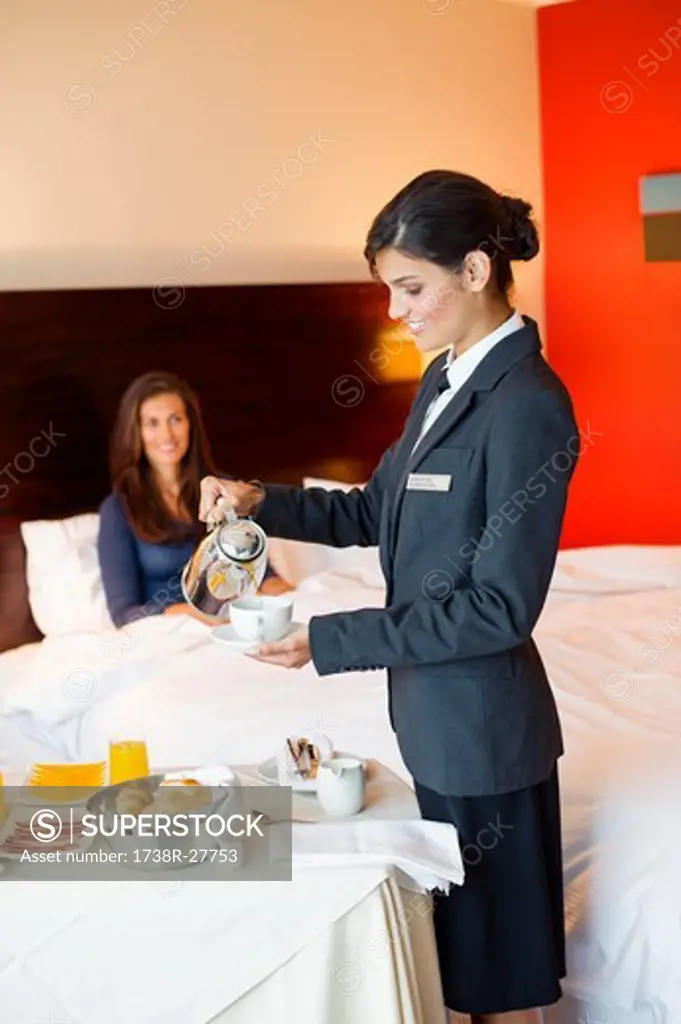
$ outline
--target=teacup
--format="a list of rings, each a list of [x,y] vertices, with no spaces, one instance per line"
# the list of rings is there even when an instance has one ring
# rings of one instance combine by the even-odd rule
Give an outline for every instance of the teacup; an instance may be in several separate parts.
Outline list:
[[[230,607],[230,619],[232,627],[239,637],[248,641],[275,641],[284,637],[290,626],[292,619],[293,604],[291,599],[285,596],[258,596],[242,598],[233,601]]]
[[[357,758],[347,757],[335,757],[320,763],[317,781],[317,798],[322,808],[328,816],[346,817],[359,812],[364,805],[365,795],[365,774],[363,762]]]

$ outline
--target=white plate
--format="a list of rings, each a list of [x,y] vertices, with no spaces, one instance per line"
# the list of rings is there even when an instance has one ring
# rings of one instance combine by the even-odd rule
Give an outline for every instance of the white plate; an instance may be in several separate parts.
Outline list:
[[[13,784],[22,789],[22,793],[19,799],[15,793],[15,802],[16,806],[35,807],[49,807],[70,806],[77,807],[86,805],[91,796],[105,786],[106,782],[94,787],[75,787],[69,786],[47,787],[29,785],[30,771],[21,781]],[[70,791],[79,790],[81,795],[76,798],[72,795],[69,799],[46,799],[46,788],[54,795],[56,789]]]
[[[258,646],[258,641],[250,640],[245,640],[240,636],[236,632],[231,624],[227,623],[213,629],[210,634],[211,638],[217,642],[222,643],[237,650],[246,651],[253,649]],[[291,622],[285,634],[278,640],[283,640],[297,630],[303,627],[303,623],[295,622]]]
[[[258,765],[258,775],[263,782],[271,786],[289,784],[295,792],[308,792],[317,793],[318,779],[303,779],[296,775],[290,775],[286,783],[280,782],[277,764],[278,758],[274,756]],[[346,752],[335,751],[331,759],[344,758],[352,758],[360,761],[366,770],[366,759]]]

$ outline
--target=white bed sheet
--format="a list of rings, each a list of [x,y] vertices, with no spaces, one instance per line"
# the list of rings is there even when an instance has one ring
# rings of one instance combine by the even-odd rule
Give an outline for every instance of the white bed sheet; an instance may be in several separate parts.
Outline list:
[[[565,990],[576,1006],[594,1007],[591,1024],[618,1019],[655,1024],[677,1024],[681,1017],[681,874],[677,870],[681,820],[681,801],[677,795],[681,773],[681,548],[604,548],[561,554],[550,596],[536,633],[560,708],[568,752],[561,762],[569,968]],[[387,720],[384,673],[349,673],[319,680],[311,667],[295,673],[261,665],[210,641],[199,623],[155,619],[139,624],[135,638],[91,634],[35,645],[0,657],[0,700],[34,743],[58,738],[56,750],[78,759],[104,756],[109,735],[146,735],[155,763],[219,760],[242,762],[272,755],[288,731],[321,726],[331,734],[337,749],[373,756],[407,777]],[[343,608],[381,605],[384,594],[349,575],[327,574],[307,579],[296,594],[296,618]]]
[[[25,731],[20,720],[14,715],[8,717],[6,704],[9,693],[14,693],[19,680],[23,679],[33,661],[41,644],[33,643],[0,654],[0,770],[20,765],[26,765],[34,761],[46,760],[54,755],[54,744],[50,739],[45,743],[31,740]]]
[[[681,875],[678,871],[678,853],[681,836],[681,687],[681,640],[664,632],[665,625],[681,608],[681,590],[664,590],[606,598],[584,606],[574,602],[546,611],[536,635],[554,687],[565,734],[566,755],[561,762],[561,771],[569,964],[565,992],[593,1007],[592,1024],[621,1018],[603,1016],[609,1009],[636,1012],[656,1024],[674,1024],[681,1019]],[[643,652],[656,652],[654,661]]]
[[[148,617],[127,630],[52,638],[23,649],[20,665],[13,661],[13,681],[0,688],[0,706],[34,743],[54,746],[54,755],[76,760],[106,757],[109,736],[145,736],[154,764],[213,762],[250,763],[277,754],[287,734],[321,727],[332,735],[336,749],[374,757],[408,779],[393,735],[387,724],[385,673],[347,673],[341,683],[318,678],[311,664],[299,672],[263,665],[211,639],[209,628],[187,617]],[[310,579],[295,595],[295,617],[306,622],[313,613],[383,603],[383,592],[328,574],[330,578]]]

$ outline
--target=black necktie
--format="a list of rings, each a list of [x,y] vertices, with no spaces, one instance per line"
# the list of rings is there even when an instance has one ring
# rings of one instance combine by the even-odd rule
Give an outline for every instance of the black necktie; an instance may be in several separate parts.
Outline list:
[[[437,397],[439,397],[445,392],[450,389],[450,383],[446,366],[441,372],[440,380],[438,384],[437,391]]]

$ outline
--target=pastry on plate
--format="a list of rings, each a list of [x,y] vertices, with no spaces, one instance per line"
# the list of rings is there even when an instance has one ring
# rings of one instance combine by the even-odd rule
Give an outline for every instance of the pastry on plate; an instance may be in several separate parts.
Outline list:
[[[160,788],[160,792],[148,808],[149,813],[164,813],[172,815],[187,812],[211,804],[213,797],[210,787],[197,785],[188,787],[178,786],[171,786]]]
[[[293,771],[305,779],[316,779],[320,762],[324,759],[324,755],[317,745],[311,742],[306,736],[294,738],[287,738],[287,747]]]
[[[117,794],[115,810],[119,813],[138,815],[152,803],[152,796],[145,790],[140,788],[125,787]]]

